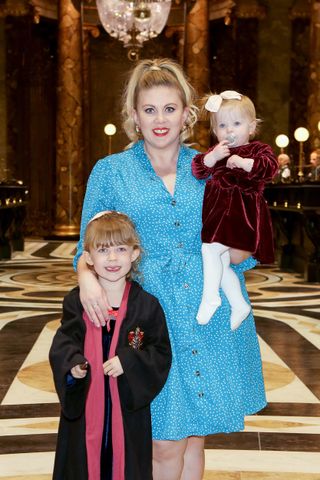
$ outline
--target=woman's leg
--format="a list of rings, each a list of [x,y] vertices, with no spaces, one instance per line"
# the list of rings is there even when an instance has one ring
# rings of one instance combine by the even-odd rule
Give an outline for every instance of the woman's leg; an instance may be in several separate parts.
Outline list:
[[[204,471],[204,465],[205,461],[204,454],[204,437],[196,437],[195,436],[187,438],[187,446],[185,450],[184,457],[184,464],[182,474],[179,480],[202,480]]]
[[[202,246],[203,274],[203,291],[201,303],[196,317],[199,324],[207,324],[217,309],[221,304],[221,299],[219,293],[220,284],[223,273],[223,265],[221,259],[221,255],[229,248],[219,243],[213,242],[215,243],[203,243]]]
[[[187,446],[188,439],[181,439],[183,440],[176,441],[154,440],[153,443],[153,480],[180,480],[183,469],[184,460],[184,456]]]

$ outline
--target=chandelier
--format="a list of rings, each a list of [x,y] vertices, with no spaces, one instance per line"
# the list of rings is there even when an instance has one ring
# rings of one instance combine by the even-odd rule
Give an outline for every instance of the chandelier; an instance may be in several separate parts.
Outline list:
[[[144,42],[159,35],[163,29],[167,21],[171,6],[171,0],[96,0],[99,18],[105,30],[113,37],[123,42],[125,47],[129,48],[128,54],[129,60],[136,60],[139,56],[139,50],[143,45]]]

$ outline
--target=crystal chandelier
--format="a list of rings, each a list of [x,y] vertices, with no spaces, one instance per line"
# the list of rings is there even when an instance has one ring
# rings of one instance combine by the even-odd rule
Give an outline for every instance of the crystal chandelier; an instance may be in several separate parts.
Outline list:
[[[113,37],[123,42],[125,47],[129,48],[128,57],[132,60],[139,58],[138,49],[141,48],[144,42],[159,35],[163,29],[167,21],[171,6],[171,0],[96,0],[99,17],[104,29]]]

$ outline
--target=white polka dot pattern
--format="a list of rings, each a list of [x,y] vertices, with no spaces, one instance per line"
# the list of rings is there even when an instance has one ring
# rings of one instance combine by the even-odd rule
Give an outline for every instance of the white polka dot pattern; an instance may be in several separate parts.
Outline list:
[[[196,180],[191,173],[191,161],[197,151],[181,146],[178,162],[175,192],[172,197],[155,173],[145,153],[143,142],[139,142],[130,149],[98,161],[89,178],[83,209],[81,232],[75,263],[82,251],[82,240],[85,227],[90,218],[99,211],[113,209],[124,212],[132,218],[142,239],[144,258],[141,266],[144,288],[158,298],[165,311],[173,352],[173,362],[166,385],[151,405],[153,433],[155,439],[180,439],[192,435],[204,435],[219,432],[229,432],[243,429],[244,415],[258,411],[265,405],[265,398],[260,355],[253,319],[246,320],[236,332],[231,332],[229,323],[230,311],[228,303],[222,293],[222,305],[207,326],[198,326],[195,317],[200,300],[202,287],[201,230],[201,216],[204,182]],[[239,275],[245,295],[247,295],[242,272],[254,266],[256,262],[251,258],[235,268]]]

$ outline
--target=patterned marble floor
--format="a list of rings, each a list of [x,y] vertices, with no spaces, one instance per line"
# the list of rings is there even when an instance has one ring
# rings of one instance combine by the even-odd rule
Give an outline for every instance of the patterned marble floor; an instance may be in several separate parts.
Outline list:
[[[247,275],[248,290],[253,304],[262,355],[268,402],[267,408],[258,415],[247,417],[245,431],[240,433],[210,436],[206,442],[206,468],[204,480],[320,480],[320,285],[304,283],[299,275],[282,272],[276,269],[258,268]],[[71,266],[75,243],[27,241],[24,252],[16,252],[10,261],[0,261],[0,480],[49,480],[51,476],[59,410],[47,358],[49,345],[59,323],[62,296],[77,282]]]

